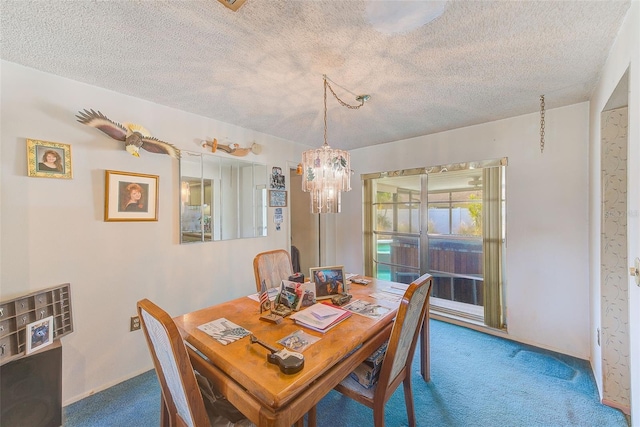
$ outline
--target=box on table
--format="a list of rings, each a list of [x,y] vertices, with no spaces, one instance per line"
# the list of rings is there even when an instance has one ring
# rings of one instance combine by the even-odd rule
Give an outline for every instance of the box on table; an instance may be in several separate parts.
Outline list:
[[[375,385],[377,381],[382,362],[386,353],[388,342],[386,342],[376,350],[350,374],[351,377],[364,387],[368,389]]]

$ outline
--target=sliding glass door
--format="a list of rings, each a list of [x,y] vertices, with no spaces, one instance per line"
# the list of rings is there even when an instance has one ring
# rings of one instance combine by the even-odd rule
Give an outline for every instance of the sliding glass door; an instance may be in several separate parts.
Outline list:
[[[425,273],[429,273],[435,278],[432,293],[432,310],[446,315],[499,328],[505,326],[502,305],[502,263],[504,204],[504,187],[502,171],[507,159],[493,161],[462,164],[368,175],[364,177],[365,202],[370,208],[365,214],[365,259],[369,260],[364,271],[378,278],[404,283],[408,283]]]
[[[441,174],[436,174],[428,176],[427,193],[427,211],[428,219],[427,236],[428,258],[427,271],[435,277],[432,292],[432,304],[445,312],[464,317],[474,321],[483,322],[483,256],[482,215],[483,211],[482,196],[482,170],[472,169]]]
[[[375,226],[373,232],[376,250],[373,258],[375,263],[376,277],[404,283],[409,283],[420,276],[420,264],[419,260],[420,250],[421,185],[419,175],[403,178],[390,178],[377,180],[376,185],[374,208],[375,214]]]

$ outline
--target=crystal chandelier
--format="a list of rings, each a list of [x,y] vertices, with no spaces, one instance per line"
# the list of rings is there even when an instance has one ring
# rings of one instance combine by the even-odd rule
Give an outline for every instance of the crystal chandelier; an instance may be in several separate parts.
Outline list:
[[[338,149],[332,149],[327,142],[327,87],[341,105],[351,109],[357,109],[370,99],[369,95],[356,96],[356,100],[361,104],[354,106],[345,103],[337,96],[327,81],[327,76],[323,74],[324,86],[324,143],[321,148],[304,151],[302,155],[302,168],[303,172],[302,191],[310,193],[311,213],[341,213],[341,193],[351,191],[350,180],[351,171],[350,162],[350,154],[346,151]]]

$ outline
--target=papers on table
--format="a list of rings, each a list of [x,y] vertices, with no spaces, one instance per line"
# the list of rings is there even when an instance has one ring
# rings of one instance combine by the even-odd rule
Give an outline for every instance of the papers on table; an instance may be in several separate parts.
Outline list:
[[[301,329],[289,335],[278,341],[279,343],[293,351],[301,352],[305,350],[308,346],[321,339],[305,332]]]
[[[244,328],[224,318],[220,318],[199,326],[197,327],[224,345],[226,345],[250,334],[250,332]]]
[[[369,295],[379,301],[384,301],[388,303],[399,303],[401,301],[403,294],[398,294],[390,292],[384,291],[379,291],[381,292],[376,292]]]
[[[401,300],[409,286],[410,285],[406,284],[395,283],[389,287],[369,295],[374,298],[384,305],[393,304],[399,304]]]
[[[391,311],[391,308],[383,306],[379,304],[369,302],[361,300],[355,300],[344,306],[344,310],[345,309],[354,313],[366,316],[372,318],[377,319],[383,316]]]
[[[367,285],[372,281],[362,277],[358,274],[350,273],[346,273],[344,278],[352,283],[354,283],[362,285]]]
[[[279,288],[270,288],[267,290],[270,301],[273,301],[277,296],[279,292]],[[255,293],[248,296],[251,299],[255,301],[259,302],[259,293]]]
[[[330,329],[342,321],[351,316],[351,312],[337,307],[321,303],[317,303],[301,311],[295,313],[290,316],[297,324],[323,333]]]

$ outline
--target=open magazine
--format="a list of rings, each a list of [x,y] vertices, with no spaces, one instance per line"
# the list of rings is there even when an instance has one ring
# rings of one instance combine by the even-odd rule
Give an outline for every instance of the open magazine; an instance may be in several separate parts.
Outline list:
[[[220,318],[198,326],[198,328],[212,337],[222,344],[226,345],[250,334],[250,331],[224,318]]]

